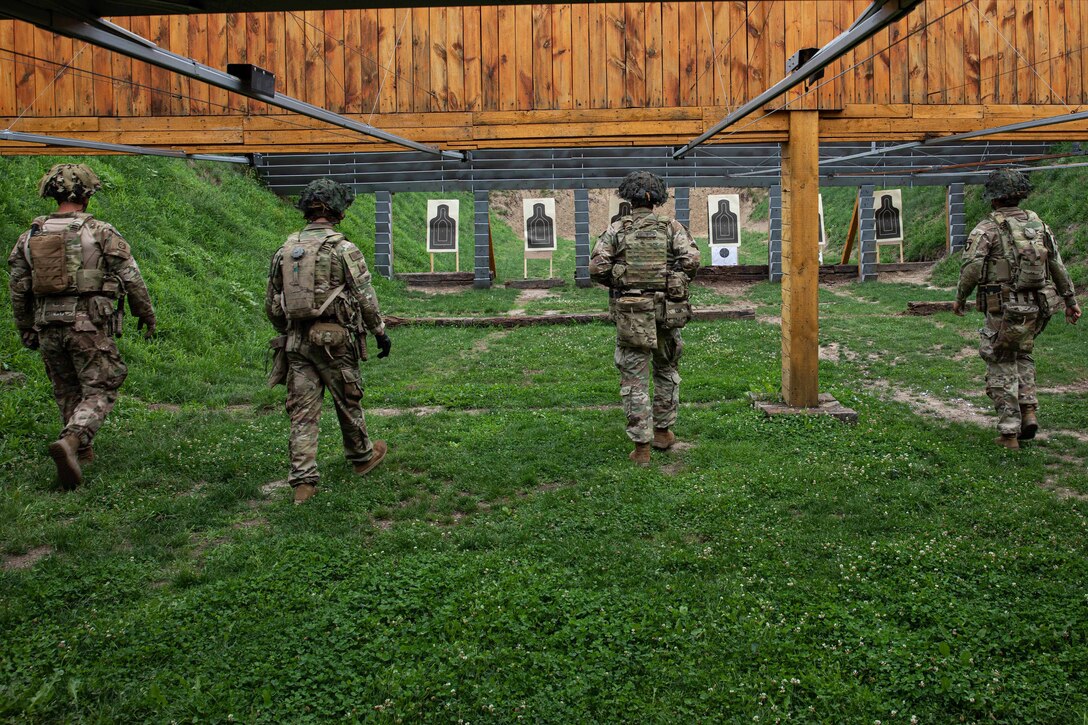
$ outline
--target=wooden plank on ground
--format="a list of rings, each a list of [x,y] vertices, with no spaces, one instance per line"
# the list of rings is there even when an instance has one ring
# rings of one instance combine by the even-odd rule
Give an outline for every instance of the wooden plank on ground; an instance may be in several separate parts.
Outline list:
[[[448,76],[447,27],[448,8],[444,6],[434,6],[429,9],[430,29],[430,87],[434,94],[431,99],[430,110],[435,111],[443,111],[449,109],[448,98],[449,93]]]
[[[571,6],[568,2],[552,5],[552,31],[551,58],[553,81],[553,99],[552,108],[571,108],[573,104],[573,78],[572,17]]]
[[[462,107],[466,110],[475,111],[481,109],[482,105],[483,66],[482,33],[482,8],[478,6],[466,6],[463,13],[462,48],[464,71],[464,87]]]
[[[819,114],[813,111],[792,111],[790,115],[790,140],[783,148],[782,179],[783,207],[782,258],[783,265],[782,350],[782,391],[785,402],[792,407],[811,407],[818,404],[818,266],[819,234],[818,230],[819,162]]]
[[[626,69],[624,106],[643,108],[646,104],[646,79],[645,70],[646,58],[644,41],[645,25],[645,2],[629,2],[625,4],[625,61]]]
[[[590,5],[586,3],[574,3],[571,10],[572,26],[570,61],[572,68],[572,107],[578,109],[587,109],[592,107],[592,92],[590,62],[590,28],[591,20]]]

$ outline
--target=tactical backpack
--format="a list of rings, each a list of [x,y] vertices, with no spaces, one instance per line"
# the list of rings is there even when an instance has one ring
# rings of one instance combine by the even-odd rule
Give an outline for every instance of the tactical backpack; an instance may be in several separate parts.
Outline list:
[[[633,288],[664,289],[667,273],[669,235],[668,230],[668,220],[653,214],[648,214],[639,218],[627,217],[623,219],[620,235],[624,242],[625,250],[623,264],[624,268],[617,281],[620,288]]]
[[[317,319],[323,314],[342,290],[342,286],[330,290],[333,255],[336,245],[344,239],[343,235],[331,229],[314,229],[292,234],[282,248],[281,265],[283,288],[283,308],[288,321],[301,321]]]
[[[1046,227],[1034,212],[1026,211],[1028,217],[1025,221],[997,212],[992,213],[1000,229],[1003,254],[1008,266],[1006,270],[1003,265],[994,264],[995,276],[988,281],[997,282],[1007,282],[1016,291],[1034,291],[1042,289],[1048,280],[1048,264],[1049,250],[1046,245]]]
[[[87,218],[77,218],[63,228],[58,228],[47,218],[40,229],[36,225],[26,243],[26,256],[32,272],[32,290],[35,295],[45,296],[100,291],[102,286],[102,273],[98,270],[85,269],[81,237],[81,230]]]

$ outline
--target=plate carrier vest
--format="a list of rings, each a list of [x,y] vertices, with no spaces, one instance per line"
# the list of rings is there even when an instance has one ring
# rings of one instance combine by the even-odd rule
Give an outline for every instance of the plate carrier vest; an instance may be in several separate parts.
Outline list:
[[[341,233],[330,229],[311,229],[290,235],[282,249],[281,266],[283,289],[283,308],[288,321],[305,321],[319,318],[328,307],[332,297],[338,294],[343,287],[331,288],[331,274],[333,255],[336,245],[345,238]]]
[[[1002,261],[1007,261],[1007,265],[996,264],[996,260],[988,262],[987,283],[1007,283],[1016,291],[1035,291],[1044,287],[1048,278],[1048,263],[1049,251],[1045,242],[1047,232],[1043,223],[1034,212],[1025,210],[1028,218],[1022,220],[997,212],[993,212],[993,217],[998,224],[1002,246]]]
[[[103,292],[104,272],[99,268],[91,268],[87,263],[86,255],[91,250],[85,250],[81,232],[88,217],[72,219],[46,219],[37,230],[33,230],[26,244],[26,257],[32,272],[32,290],[35,295],[43,297],[95,293]]]
[[[625,270],[617,281],[621,288],[649,289],[665,290],[668,265],[669,220],[651,213],[637,219],[631,216],[622,217],[620,235],[625,247],[623,258],[616,260],[616,264],[625,265]]]

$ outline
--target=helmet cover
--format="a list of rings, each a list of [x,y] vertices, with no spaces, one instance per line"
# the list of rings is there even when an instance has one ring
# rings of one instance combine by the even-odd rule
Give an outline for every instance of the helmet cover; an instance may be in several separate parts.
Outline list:
[[[95,173],[85,164],[60,163],[53,166],[41,179],[39,183],[39,193],[42,198],[52,198],[60,202],[80,202],[86,200],[99,190],[102,186],[101,182]]]

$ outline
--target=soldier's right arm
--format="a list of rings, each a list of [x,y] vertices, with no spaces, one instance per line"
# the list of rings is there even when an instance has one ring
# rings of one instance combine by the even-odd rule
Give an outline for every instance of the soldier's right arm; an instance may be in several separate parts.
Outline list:
[[[957,292],[956,301],[962,306],[981,280],[986,259],[991,254],[995,243],[999,243],[999,233],[997,227],[987,219],[979,223],[970,234],[964,251]]]
[[[32,290],[32,274],[26,253],[26,246],[30,233],[26,232],[19,238],[8,259],[9,271],[9,289],[16,326],[21,333],[31,331],[34,325],[34,296]]]
[[[592,252],[589,264],[589,271],[591,279],[606,286],[611,287],[613,279],[612,269],[615,250],[616,234],[611,225],[606,231],[601,234]]]
[[[288,328],[288,321],[282,305],[282,248],[273,255],[269,271],[269,276],[266,288],[265,305],[264,305],[266,316],[279,333],[285,333]]]
[[[1073,306],[1077,304],[1075,289],[1068,271],[1064,264],[1054,235],[1050,227],[1046,225],[1045,230],[1048,249],[1048,270],[1058,292],[1063,298],[1067,306]]]

